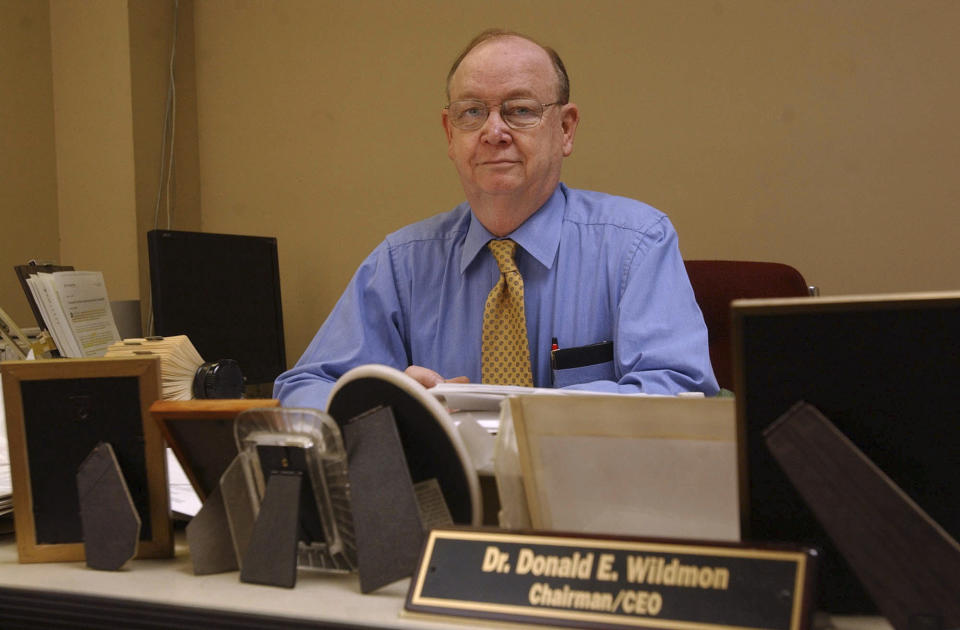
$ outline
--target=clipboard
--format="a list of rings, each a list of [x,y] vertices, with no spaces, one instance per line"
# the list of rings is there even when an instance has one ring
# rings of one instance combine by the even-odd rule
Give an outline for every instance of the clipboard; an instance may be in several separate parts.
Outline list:
[[[48,264],[39,265],[35,264],[28,264],[24,265],[17,265],[14,267],[27,300],[38,325],[41,330],[46,330],[46,324],[43,319],[41,312],[27,283],[27,279],[32,275],[39,273],[53,273],[59,271],[74,271],[74,266],[63,266]]]

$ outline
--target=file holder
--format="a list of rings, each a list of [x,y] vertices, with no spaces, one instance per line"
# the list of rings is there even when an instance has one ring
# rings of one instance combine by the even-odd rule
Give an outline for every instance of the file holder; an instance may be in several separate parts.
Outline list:
[[[919,629],[933,630],[960,627],[960,545],[953,539],[877,467],[814,406],[799,401],[765,430],[764,437],[768,448],[823,526],[887,620],[898,630]]]

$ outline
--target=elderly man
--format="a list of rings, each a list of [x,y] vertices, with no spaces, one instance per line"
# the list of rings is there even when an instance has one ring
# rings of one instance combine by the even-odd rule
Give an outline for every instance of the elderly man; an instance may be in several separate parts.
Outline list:
[[[571,154],[579,118],[578,106],[569,102],[569,79],[559,55],[525,36],[507,31],[486,31],[473,40],[454,63],[447,80],[448,102],[441,115],[450,157],[461,180],[467,201],[450,211],[391,233],[365,260],[297,365],[277,379],[274,393],[285,405],[323,408],[334,381],[352,367],[376,362],[402,369],[428,387],[451,377],[474,382],[576,388],[609,392],[670,394],[686,391],[718,392],[709,359],[706,328],[685,272],[674,229],[664,213],[631,199],[569,188],[560,182],[562,159]]]

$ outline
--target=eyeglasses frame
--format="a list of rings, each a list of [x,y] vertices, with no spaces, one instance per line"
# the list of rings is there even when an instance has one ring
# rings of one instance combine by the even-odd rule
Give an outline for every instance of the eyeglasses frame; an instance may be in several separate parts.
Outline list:
[[[549,103],[539,103],[536,99],[523,97],[505,99],[499,102],[500,117],[509,128],[515,130],[523,130],[535,128],[541,124],[545,113],[548,107],[555,105],[565,105],[566,103],[561,101],[557,101]],[[525,101],[536,102],[541,108],[537,122],[532,125],[524,127],[517,127],[510,123],[503,115],[503,108],[506,102],[519,101]],[[486,114],[479,125],[473,128],[465,128],[456,124],[453,117],[448,115],[448,119],[451,125],[462,131],[475,131],[483,127],[489,117],[492,108],[485,102],[479,99],[460,99],[449,102],[443,109],[449,114],[450,106],[456,103],[470,102],[483,104]]]

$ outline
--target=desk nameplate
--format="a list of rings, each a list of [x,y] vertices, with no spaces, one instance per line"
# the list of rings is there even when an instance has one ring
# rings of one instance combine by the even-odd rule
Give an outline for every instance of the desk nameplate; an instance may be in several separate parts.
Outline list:
[[[406,609],[413,612],[587,628],[664,628],[673,629],[766,628],[778,630],[800,630],[807,627],[815,553],[800,547],[751,547],[733,544],[686,541],[666,541],[559,534],[540,534],[459,529],[435,529],[429,535],[407,596]]]

